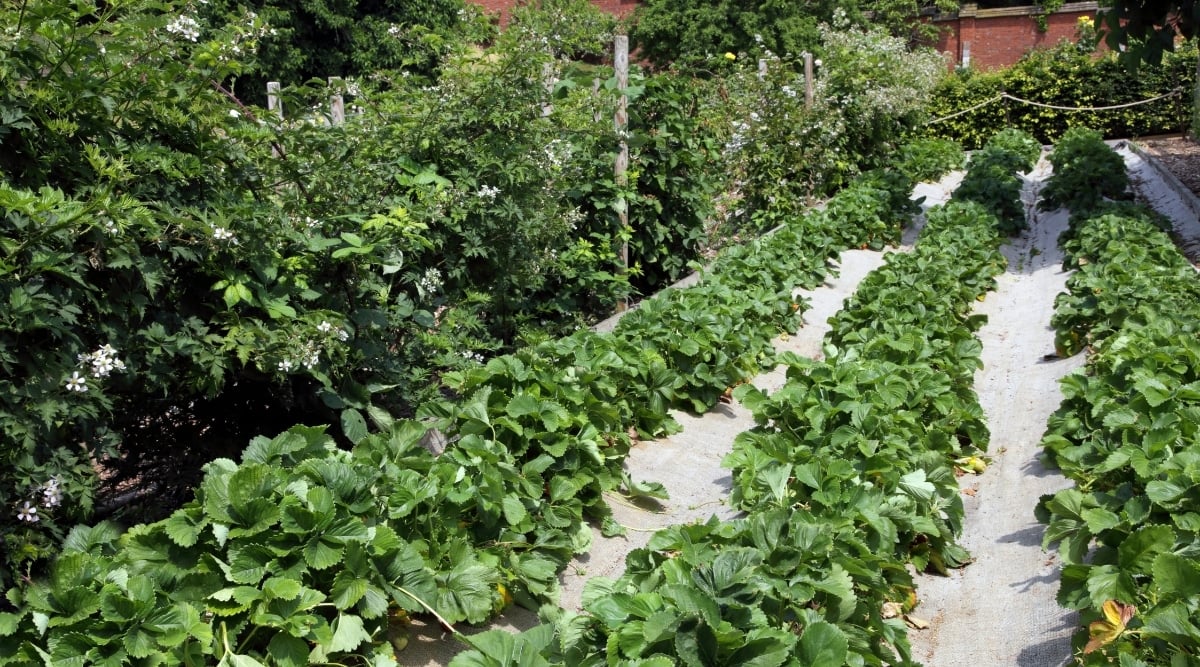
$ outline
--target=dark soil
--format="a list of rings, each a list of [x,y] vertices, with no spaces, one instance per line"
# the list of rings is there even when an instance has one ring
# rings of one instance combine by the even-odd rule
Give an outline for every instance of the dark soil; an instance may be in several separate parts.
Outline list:
[[[1136,142],[1144,148],[1147,153],[1155,158],[1198,197],[1200,197],[1200,143],[1188,138],[1174,137],[1158,137],[1147,139],[1140,139]]]

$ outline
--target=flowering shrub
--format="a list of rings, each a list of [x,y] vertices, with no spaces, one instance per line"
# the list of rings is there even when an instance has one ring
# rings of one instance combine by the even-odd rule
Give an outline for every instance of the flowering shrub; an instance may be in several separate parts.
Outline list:
[[[910,50],[905,41],[876,30],[866,31],[851,27],[840,13],[835,26],[821,26],[822,50],[827,54],[815,68],[814,105],[806,108],[804,97],[805,83],[793,62],[767,51],[767,74],[764,78],[751,63],[739,66],[728,79],[737,112],[733,114],[733,132],[725,150],[738,169],[737,189],[743,194],[743,213],[756,229],[768,229],[779,223],[778,216],[794,215],[811,197],[826,195],[845,185],[857,174],[879,165],[924,118],[925,101],[944,70],[943,60],[930,50]]]

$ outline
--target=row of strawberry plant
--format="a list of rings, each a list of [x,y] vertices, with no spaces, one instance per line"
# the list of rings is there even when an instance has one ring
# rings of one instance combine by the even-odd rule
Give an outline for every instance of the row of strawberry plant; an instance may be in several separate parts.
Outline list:
[[[382,432],[370,434],[358,410],[344,409],[343,431],[356,446],[344,452],[320,429],[297,427],[273,439],[256,438],[238,463],[223,458],[210,463],[194,500],[163,521],[121,532],[109,523],[73,531],[47,579],[6,594],[13,611],[0,613],[0,665],[50,661],[117,665],[133,662],[301,665],[314,661],[389,663],[403,639],[404,616],[428,612],[447,623],[484,621],[514,599],[532,607],[547,598],[568,558],[587,549],[591,533],[584,521],[608,514],[600,493],[624,485],[628,493],[661,493],[661,489],[629,480],[620,467],[630,444],[628,428],[655,435],[675,429],[668,407],[710,408],[724,388],[758,369],[770,356],[770,337],[796,328],[801,310],[791,290],[823,280],[832,242],[822,224],[851,224],[862,231],[849,242],[870,245],[875,227],[811,215],[765,239],[727,253],[698,287],[670,292],[626,317],[613,335],[580,332],[445,378],[461,398],[429,402],[421,411],[451,443],[439,457],[426,449],[430,421],[395,421],[363,400],[362,409]],[[900,219],[888,209],[902,199],[906,216],[912,203],[871,182],[847,191],[861,201],[863,220]]]
[[[1097,194],[1122,195],[1127,181],[1120,159],[1098,157],[1111,152],[1094,133],[1079,132],[1055,149],[1056,173],[1047,189],[1054,188],[1055,202],[1079,204],[1083,212],[1073,212],[1070,230],[1062,240],[1067,266],[1076,271],[1068,282],[1069,293],[1060,296],[1054,320],[1061,354],[1089,350],[1087,367],[1063,379],[1064,403],[1050,419],[1044,442],[1047,460],[1060,468],[1077,486],[1042,499],[1037,518],[1046,523],[1045,546],[1056,544],[1063,564],[1059,603],[1079,611],[1088,631],[1077,634],[1075,646],[1080,664],[1162,665],[1183,666],[1200,664],[1200,522],[1200,278],[1164,232],[1163,221],[1149,209],[1125,203],[1101,203]]]
[[[477,649],[456,658],[455,667],[495,667],[521,657],[526,665],[640,664],[881,665],[911,660],[903,621],[896,617],[916,602],[907,565],[943,567],[963,564],[967,555],[953,543],[963,515],[952,462],[986,443],[987,434],[968,379],[979,363],[979,345],[970,334],[982,322],[968,312],[1005,264],[998,250],[995,216],[976,204],[954,204],[934,210],[916,252],[892,255],[886,268],[870,275],[829,336],[830,359],[816,362],[789,355],[788,384],[770,398],[747,383],[733,394],[755,413],[759,426],[739,436],[725,464],[732,468],[734,505],[748,513],[743,519],[671,527],[656,534],[646,548],[631,552],[620,580],[593,579],[585,590],[583,616],[544,607],[544,624],[519,636],[497,631],[471,638]],[[950,321],[948,326],[902,333],[894,347],[884,343],[918,317]],[[920,285],[916,299],[895,300],[890,287]]]

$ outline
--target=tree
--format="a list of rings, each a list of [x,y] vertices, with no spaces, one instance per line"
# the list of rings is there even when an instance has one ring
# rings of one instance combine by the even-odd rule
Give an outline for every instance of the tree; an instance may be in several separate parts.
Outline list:
[[[1194,0],[1110,0],[1103,12],[1103,27],[1106,43],[1110,48],[1122,50],[1122,59],[1132,68],[1143,62],[1158,63],[1164,51],[1174,51],[1177,38],[1192,39],[1196,37],[1200,19],[1200,5]],[[1194,98],[1191,131],[1193,137],[1200,137],[1200,57],[1197,61],[1197,85],[1193,93]]]

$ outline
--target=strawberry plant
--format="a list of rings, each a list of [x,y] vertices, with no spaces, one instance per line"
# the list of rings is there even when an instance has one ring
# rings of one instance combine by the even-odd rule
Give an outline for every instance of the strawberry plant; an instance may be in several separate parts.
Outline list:
[[[1067,163],[1066,178],[1054,190],[1062,202],[1084,202],[1086,210],[1071,217],[1071,230],[1062,238],[1067,266],[1076,270],[1068,282],[1069,293],[1059,297],[1054,321],[1062,354],[1088,350],[1087,368],[1062,379],[1063,404],[1050,419],[1043,444],[1047,461],[1058,466],[1077,486],[1043,498],[1038,507],[1038,519],[1047,524],[1044,545],[1057,545],[1063,565],[1059,602],[1080,612],[1087,629],[1076,636],[1079,664],[1189,665],[1200,655],[1200,629],[1194,620],[1200,607],[1200,495],[1200,451],[1197,447],[1200,430],[1200,279],[1147,209],[1127,204],[1095,204],[1104,192],[1088,181],[1072,176],[1072,167],[1091,171],[1091,166]],[[1121,175],[1097,173],[1097,183],[1120,184]],[[1096,164],[1123,170],[1117,161],[1096,158]],[[1081,133],[1075,140],[1099,141]]]
[[[1054,176],[1041,192],[1040,209],[1047,210],[1063,207],[1070,209],[1074,215],[1086,215],[1106,200],[1128,199],[1129,180],[1122,158],[1104,143],[1100,134],[1096,131],[1078,127],[1068,130],[1058,142],[1047,158],[1054,170]]]
[[[1026,211],[1020,196],[1023,182],[1016,173],[1031,171],[1040,155],[1041,148],[1026,134],[1008,130],[996,134],[983,148],[972,155],[968,165],[968,173],[955,193],[955,198],[978,202],[993,212],[997,217],[1000,231],[1009,235],[1015,235],[1027,228]]]
[[[906,664],[912,660],[900,615],[916,603],[906,563],[943,571],[965,564],[970,557],[955,543],[963,512],[953,460],[985,446],[988,434],[969,382],[979,363],[980,343],[971,335],[983,321],[969,311],[1007,264],[1000,252],[995,215],[969,201],[935,209],[914,253],[890,255],[887,266],[869,276],[833,324],[824,362],[788,357],[788,383],[771,397],[750,385],[740,385],[733,394],[755,413],[759,426],[739,436],[726,462],[734,477],[733,502],[747,513],[744,519],[668,528],[627,558],[626,574],[616,581],[600,579],[588,583],[583,616],[543,610],[545,624],[517,636],[492,631],[452,663],[458,667],[506,664],[512,655],[526,655],[537,664],[853,664]],[[894,289],[907,290],[906,299],[896,299]]]

